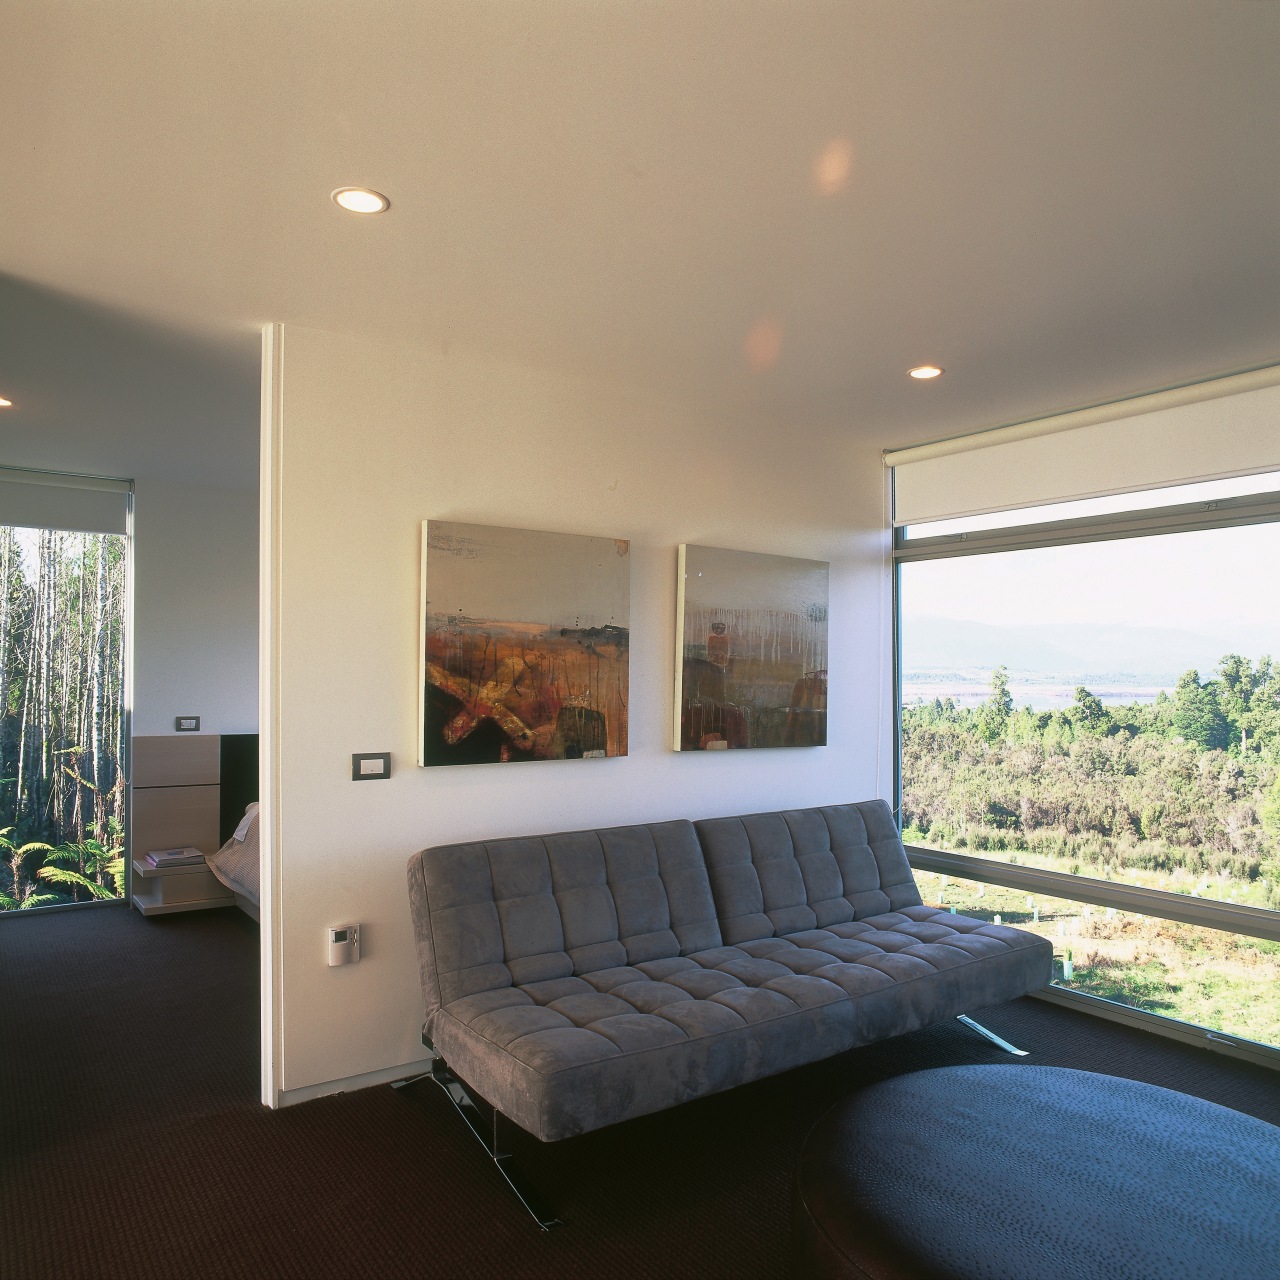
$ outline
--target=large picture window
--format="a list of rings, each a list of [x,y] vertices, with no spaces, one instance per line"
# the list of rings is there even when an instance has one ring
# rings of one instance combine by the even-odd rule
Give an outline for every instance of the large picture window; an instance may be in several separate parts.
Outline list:
[[[974,520],[911,526],[897,533],[900,721],[899,788],[904,843],[963,857],[970,867],[1004,867],[979,880],[923,875],[922,882],[945,904],[1035,930],[1053,939],[1061,985],[1250,1040],[1280,1045],[1280,791],[1280,540],[1280,503],[1257,489],[1274,478],[1220,485],[1218,498],[1202,486],[1125,498],[1040,510]],[[1073,900],[1072,881],[1151,891],[1150,910],[1088,905]],[[1106,890],[1089,889],[1083,903],[1102,903]]]

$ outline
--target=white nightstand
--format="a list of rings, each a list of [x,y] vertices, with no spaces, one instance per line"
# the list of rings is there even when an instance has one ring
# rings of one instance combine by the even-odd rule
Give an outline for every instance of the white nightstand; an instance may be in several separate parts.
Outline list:
[[[234,905],[235,897],[203,863],[162,869],[151,866],[141,857],[132,860],[132,903],[145,916],[215,908]]]

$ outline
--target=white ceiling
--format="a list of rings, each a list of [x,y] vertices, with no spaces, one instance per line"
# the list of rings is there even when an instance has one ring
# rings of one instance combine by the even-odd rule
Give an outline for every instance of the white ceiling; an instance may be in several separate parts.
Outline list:
[[[0,391],[19,403],[0,422],[0,458],[33,463],[60,438],[109,450],[101,422],[152,422],[147,448],[169,447],[176,467],[226,469],[230,438],[255,469],[257,326],[271,319],[337,329],[373,329],[620,382],[793,425],[852,429],[890,446],[1280,360],[1280,3],[1267,0],[848,0],[844,3],[568,0],[351,0],[1,0],[4,58],[0,106]],[[373,185],[393,200],[388,215],[361,219],[337,210],[328,192],[343,184]],[[833,139],[850,147],[850,180],[832,195],[817,189],[814,162]],[[782,337],[775,364],[753,370],[743,343],[757,324]],[[928,359],[949,370],[935,385],[908,381],[905,368]]]

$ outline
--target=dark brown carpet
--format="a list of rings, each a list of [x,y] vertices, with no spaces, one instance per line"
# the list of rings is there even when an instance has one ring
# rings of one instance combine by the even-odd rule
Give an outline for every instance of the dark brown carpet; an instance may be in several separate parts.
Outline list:
[[[258,1105],[257,927],[232,909],[151,919],[114,907],[0,921],[0,1275],[10,1280],[32,1277],[291,1277],[600,1280],[745,1280],[788,1275],[789,1179],[800,1144],[815,1118],[850,1089],[897,1073],[959,1063],[1017,1064],[956,1023],[933,1028],[671,1111],[549,1147],[519,1135],[516,1154],[567,1225],[546,1235],[527,1220],[442,1095],[428,1082],[400,1092],[384,1087],[318,1100],[272,1114]],[[1280,1081],[1273,1073],[1027,999],[987,1011],[982,1021],[1033,1053],[1030,1062],[1108,1072],[1171,1087],[1280,1123]]]

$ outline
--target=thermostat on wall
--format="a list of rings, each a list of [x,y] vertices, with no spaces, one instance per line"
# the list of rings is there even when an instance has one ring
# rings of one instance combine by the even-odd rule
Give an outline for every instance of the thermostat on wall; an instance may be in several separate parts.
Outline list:
[[[360,959],[360,926],[358,924],[328,928],[328,963],[330,967],[344,965],[356,962]]]

